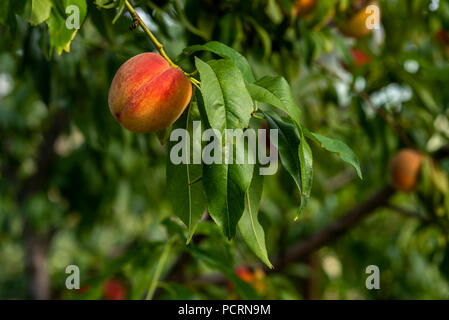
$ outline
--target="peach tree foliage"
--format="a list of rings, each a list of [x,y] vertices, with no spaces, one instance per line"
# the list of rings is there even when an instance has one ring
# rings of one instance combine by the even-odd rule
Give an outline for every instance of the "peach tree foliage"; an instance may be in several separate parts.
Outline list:
[[[358,161],[350,148],[342,142],[309,132],[301,123],[301,113],[293,98],[288,82],[283,77],[266,77],[256,80],[248,62],[241,54],[220,42],[213,41],[200,45],[195,45],[184,49],[178,60],[185,59],[200,51],[208,51],[219,57],[204,61],[196,56],[194,60],[201,83],[184,119],[174,125],[191,131],[195,111],[210,128],[217,130],[223,135],[226,129],[248,129],[253,115],[267,119],[269,129],[278,129],[281,133],[279,148],[281,161],[295,181],[301,196],[301,204],[298,209],[297,218],[305,206],[312,186],[313,172],[313,156],[306,137],[329,151],[337,154],[357,170],[357,174],[361,177]],[[264,231],[257,218],[262,186],[262,177],[258,177],[256,166],[249,164],[216,164],[192,165],[186,164],[172,165],[169,160],[167,164],[167,175],[168,195],[171,199],[175,212],[188,228],[187,245],[191,239],[202,215],[206,209],[228,239],[234,238],[238,227],[247,244],[266,265],[271,267],[265,243]],[[286,117],[282,118],[266,106],[272,106]],[[258,102],[263,104],[260,110],[256,108]]]
[[[279,35],[287,23],[271,21],[261,28],[260,19],[251,20],[251,6],[246,2],[241,2],[246,15],[218,16],[228,7],[224,6],[215,11],[220,20],[213,32],[208,29],[206,18],[195,11],[195,6],[204,0],[191,0],[179,9],[171,0],[164,15],[157,11],[149,17],[160,24],[167,12],[171,19],[178,17],[188,32],[178,46],[166,43],[166,47],[174,61],[201,83],[181,118],[165,134],[165,153],[151,153],[148,161],[164,160],[175,143],[166,139],[172,130],[183,127],[192,133],[194,121],[201,120],[203,131],[211,127],[217,130],[259,128],[267,122],[268,129],[279,129],[278,151],[282,171],[278,176],[288,174],[289,188],[295,187],[294,210],[298,218],[306,206],[314,183],[314,196],[319,193],[320,168],[328,166],[320,148],[337,155],[361,176],[360,168],[356,157],[348,145],[354,148],[370,143],[383,152],[378,164],[367,165],[376,177],[387,172],[387,158],[403,145],[379,115],[370,116],[362,108],[363,100],[354,91],[349,109],[338,109],[339,115],[349,121],[333,125],[329,109],[337,109],[333,90],[328,87],[318,94],[324,105],[317,107],[330,122],[313,119],[314,114],[295,101],[290,86],[294,70],[298,70],[295,58],[314,70],[319,81],[336,80],[316,63],[329,44],[355,78],[360,75],[366,76],[368,93],[383,92],[393,77],[398,83],[409,85],[414,94],[410,104],[404,103],[404,109],[398,110],[385,108],[388,116],[405,128],[406,135],[423,151],[429,137],[422,132],[427,130],[432,133],[434,119],[448,116],[443,106],[448,93],[437,89],[445,86],[446,72],[436,72],[437,64],[431,66],[425,61],[442,57],[447,60],[447,48],[432,38],[421,44],[428,49],[411,53],[401,47],[403,37],[419,36],[424,31],[413,28],[394,33],[393,13],[405,16],[409,13],[415,18],[421,8],[426,8],[424,0],[411,9],[399,3],[397,8],[383,1],[386,15],[383,24],[390,32],[378,54],[370,51],[371,38],[356,42],[358,48],[369,52],[371,63],[357,70],[352,69],[348,48],[354,45],[339,33],[340,18],[335,18],[336,25],[322,25],[328,8],[338,1],[327,1],[328,5],[320,5],[312,18],[299,20],[295,41],[290,33]],[[73,84],[70,80],[81,76],[66,62],[78,63],[82,54],[94,56],[103,50],[109,74],[102,79],[110,79],[123,61],[136,54],[155,49],[140,30],[129,31],[132,21],[122,1],[96,1],[70,0],[20,1],[6,0],[8,10],[0,12],[0,21],[11,32],[27,33],[24,44],[23,60],[40,72],[31,74],[43,102],[53,106],[64,95],[80,102],[81,113],[71,112],[77,126],[89,137],[89,132],[107,130],[117,136],[125,133],[102,108],[106,109],[104,90],[96,92],[95,77],[85,77],[85,83]],[[241,245],[252,250],[261,261],[270,267],[276,246],[268,233],[279,226],[267,227],[258,211],[263,193],[268,184],[258,172],[260,165],[220,165],[174,164],[168,160],[165,164],[167,181],[162,197],[172,203],[172,218],[159,224],[169,231],[169,237],[179,240],[179,252],[185,250],[211,268],[218,270],[234,282],[240,297],[253,297],[254,293],[234,275],[232,262],[203,243],[198,245],[194,240],[206,234],[210,243],[218,242],[227,248]],[[80,6],[80,30],[66,30],[64,26],[67,14],[64,9],[68,5]],[[440,22],[447,29],[448,6],[443,2],[441,11],[431,14],[425,32],[438,30]],[[65,83],[63,91],[48,94],[46,76],[50,69],[56,73],[54,61],[60,62],[56,82]],[[415,58],[422,66],[423,82],[404,70],[403,63]],[[102,40],[90,44],[91,39],[83,36],[90,32],[90,28],[98,29]],[[92,110],[93,123],[85,124],[82,103]],[[166,40],[167,31],[162,24],[153,30],[156,36]],[[260,64],[270,64],[276,72],[261,72]],[[199,221],[207,208],[212,221]],[[93,98],[90,105],[82,95],[88,90]],[[180,12],[184,12],[196,24],[192,27]],[[337,175],[336,168],[329,165],[326,173]],[[144,1],[132,1],[138,8],[145,9]],[[281,201],[270,195],[284,215]],[[9,12],[20,12],[19,24]],[[140,143],[149,137],[131,135]],[[21,19],[33,27],[25,32]],[[392,71],[387,74],[382,73],[383,63]],[[352,182],[366,191],[370,186]],[[243,239],[246,244],[235,241],[230,242],[224,239]],[[97,145],[102,145],[104,137],[100,133]],[[158,257],[163,253],[158,246],[154,251]],[[313,33],[311,26],[320,26],[321,30]],[[335,132],[344,137],[339,140],[332,137]],[[264,5],[270,1],[261,0],[252,2]],[[291,225],[302,225],[302,221],[294,222],[292,217]],[[242,30],[251,33],[242,38]],[[208,14],[216,10],[208,6]],[[109,44],[101,49],[103,40]],[[278,1],[280,6],[290,1]],[[369,163],[370,154],[363,161]],[[162,6],[163,1],[152,1]],[[427,197],[433,197],[429,188]],[[428,212],[435,209],[429,204]],[[223,1],[230,4],[238,1]],[[91,67],[92,74],[98,71]]]
[[[301,122],[301,109],[295,102],[288,81],[282,77],[267,76],[256,79],[246,58],[230,47],[220,42],[210,41],[200,45],[195,45],[185,48],[178,58],[178,62],[188,59],[193,60],[198,79],[201,83],[184,115],[174,124],[174,128],[184,128],[191,132],[193,120],[203,120],[203,131],[209,127],[224,133],[225,129],[247,129],[253,125],[252,117],[267,119],[268,129],[277,129],[279,133],[278,149],[281,162],[293,180],[300,194],[300,205],[297,209],[297,218],[305,208],[312,187],[313,177],[313,156],[309,143],[312,142],[330,152],[335,153],[357,170],[358,177],[362,176],[357,158],[352,151],[344,142],[310,132]],[[250,248],[267,266],[271,267],[265,242],[265,234],[262,226],[258,220],[258,209],[263,187],[263,178],[256,169],[259,165],[219,164],[204,165],[190,164],[173,165],[169,159],[167,165],[167,195],[171,200],[175,212],[187,227],[186,243],[189,244],[206,208],[227,239],[234,239],[238,228]],[[46,0],[44,1],[31,1],[23,8],[29,15],[29,20],[32,25],[47,24],[50,42],[50,55],[53,47],[58,54],[70,51],[71,42],[80,30],[69,30],[65,27],[66,15],[65,8],[71,4],[80,7],[79,16],[81,27],[87,13],[86,0],[72,0],[56,1]],[[125,1],[104,1],[96,0],[96,6],[104,10],[118,6],[118,12],[113,20],[105,23],[115,23],[123,12]],[[211,52],[210,58],[204,59],[197,55],[202,52]],[[9,6],[16,9],[21,3],[9,1]],[[8,16],[2,19],[12,19]],[[190,72],[195,70],[184,70]]]
[[[198,109],[202,110],[210,126],[221,131],[225,129],[243,129],[249,127],[251,115],[256,112],[267,119],[270,129],[278,129],[280,133],[279,145],[280,159],[294,180],[301,194],[301,205],[298,209],[298,216],[304,208],[311,188],[313,172],[311,151],[307,141],[306,136],[327,150],[338,154],[346,161],[353,165],[361,176],[357,160],[351,150],[342,142],[311,133],[300,122],[300,111],[293,98],[287,81],[281,77],[264,77],[256,81],[245,58],[230,48],[218,42],[211,42],[201,46],[195,46],[184,50],[189,54],[201,50],[211,51],[223,58],[206,62],[196,58],[195,63],[201,79],[201,98],[197,100]],[[251,210],[253,207],[257,209],[260,196],[259,183],[250,183],[258,174],[253,174],[253,166],[247,165],[223,164],[221,165],[204,165],[202,182],[206,196],[208,209],[211,216],[221,227],[225,235],[231,239],[235,234],[237,225],[249,245],[262,260],[269,265],[264,241],[256,241],[264,238],[263,231],[257,220],[257,210]],[[264,105],[260,110],[254,111],[257,102],[272,106],[286,116],[282,118]],[[189,224],[196,223],[198,218],[192,219],[191,213],[187,212],[183,221]],[[173,193],[175,204],[180,201],[179,193]],[[191,208],[182,202],[179,208]],[[176,180],[169,179],[169,185],[176,184]],[[190,191],[183,193],[190,196]],[[218,107],[221,114],[216,113]],[[191,202],[188,197],[184,201]],[[188,182],[184,187],[189,188]]]

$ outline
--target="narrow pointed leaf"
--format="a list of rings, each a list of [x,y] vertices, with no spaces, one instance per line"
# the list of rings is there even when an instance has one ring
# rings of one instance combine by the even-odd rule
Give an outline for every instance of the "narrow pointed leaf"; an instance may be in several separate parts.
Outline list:
[[[183,56],[188,56],[196,52],[201,51],[208,51],[218,55],[224,58],[227,58],[233,62],[233,63],[241,72],[245,81],[250,82],[254,82],[255,80],[252,70],[246,58],[236,51],[230,47],[222,43],[216,41],[212,41],[202,45],[195,45],[185,48],[183,52]]]
[[[113,20],[112,23],[115,24],[115,23],[121,15],[124,9],[125,5],[125,0],[120,0],[118,8],[118,11]]]
[[[269,260],[265,242],[265,233],[263,228],[258,219],[259,206],[261,199],[263,187],[263,176],[259,175],[258,168],[256,165],[253,175],[253,179],[249,188],[246,194],[245,203],[245,210],[239,223],[239,230],[250,249],[255,253],[257,257],[263,261],[269,268],[273,267]]]
[[[330,138],[311,132],[303,127],[304,134],[310,139],[317,143],[321,147],[328,151],[336,154],[344,161],[351,165],[356,171],[360,179],[363,179],[362,174],[359,162],[356,156],[350,147],[342,141],[335,139]]]
[[[203,188],[202,181],[199,181],[202,175],[202,164],[193,164],[191,156],[188,163],[173,164],[170,155],[170,150],[178,143],[189,143],[184,147],[193,149],[192,142],[185,140],[181,142],[173,141],[169,141],[169,154],[167,158],[167,165],[166,169],[167,175],[167,189],[169,198],[176,214],[184,223],[188,229],[188,234],[187,243],[189,243],[195,231],[196,227],[206,208],[206,200]],[[192,122],[200,118],[196,103],[192,103],[189,110],[176,124],[175,129],[180,128],[185,128],[192,138],[193,135]]]
[[[264,113],[267,120],[269,128],[278,130],[278,149],[281,162],[284,167],[293,179],[298,188],[301,199],[301,203],[297,214],[297,218],[300,215],[306,206],[308,198],[310,195],[313,177],[313,161],[310,147],[304,138],[300,127],[294,124],[284,121],[275,113],[265,111]]]
[[[278,129],[278,145],[275,146],[278,150],[281,162],[284,167],[294,180],[301,194],[301,175],[300,160],[298,151],[300,144],[300,139],[296,128],[294,125],[284,122],[276,113],[270,112],[264,112],[265,116],[267,120],[269,129]]]
[[[254,84],[247,84],[247,87],[253,99],[262,102],[270,104],[282,110],[298,125],[300,125],[301,113],[294,100],[291,89],[287,81],[281,77],[272,77],[268,76],[261,79]]]
[[[79,28],[83,22],[87,14],[87,7],[86,0],[65,0],[64,3],[57,1],[53,2],[54,6],[51,12],[50,16],[46,22],[49,28],[50,40],[51,47],[56,49],[57,53],[60,54],[64,51],[66,52],[70,52],[70,45],[72,40],[74,39]],[[69,13],[65,13],[67,9],[73,9],[72,11],[68,10]]]
[[[307,141],[304,136],[301,125],[297,127],[300,133],[300,144],[298,152],[299,153],[301,174],[301,183],[302,187],[301,198],[301,204],[297,214],[296,220],[305,208],[309,197],[311,192],[313,179],[313,157],[311,149]]]

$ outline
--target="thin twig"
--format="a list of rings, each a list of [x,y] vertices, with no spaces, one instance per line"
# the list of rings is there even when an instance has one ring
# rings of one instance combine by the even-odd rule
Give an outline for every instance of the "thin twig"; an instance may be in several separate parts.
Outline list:
[[[128,10],[132,16],[134,21],[138,20],[138,23],[144,31],[148,36],[155,47],[156,49],[161,55],[172,67],[179,68],[179,66],[178,66],[172,62],[172,61],[165,52],[163,44],[158,41],[158,40],[144,23],[133,7],[128,0],[125,0],[125,4]]]
[[[130,29],[132,30],[136,28],[138,23],[141,27],[148,36],[158,52],[172,67],[177,68],[181,68],[173,62],[166,53],[163,45],[154,35],[145,24],[128,0],[125,0],[125,4],[133,19],[133,23]],[[185,72],[184,73],[189,79],[192,83],[194,85],[200,90],[201,83],[197,79],[193,78],[193,75]]]

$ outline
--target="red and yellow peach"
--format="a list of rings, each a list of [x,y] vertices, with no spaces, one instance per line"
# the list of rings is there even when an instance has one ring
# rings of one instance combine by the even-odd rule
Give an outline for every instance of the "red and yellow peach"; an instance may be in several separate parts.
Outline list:
[[[119,69],[115,75],[109,90],[108,102],[111,113],[124,128],[137,133],[145,133],[159,131],[173,124],[181,115],[190,101],[192,94],[191,82],[180,68],[173,67],[160,55],[153,53],[142,53],[126,61]]]

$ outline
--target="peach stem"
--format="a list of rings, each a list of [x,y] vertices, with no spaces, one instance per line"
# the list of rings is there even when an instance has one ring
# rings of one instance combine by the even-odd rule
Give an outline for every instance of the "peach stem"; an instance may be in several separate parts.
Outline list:
[[[168,56],[165,51],[163,47],[163,44],[158,41],[158,40],[144,23],[133,7],[130,3],[129,0],[125,0],[125,4],[128,10],[131,14],[134,20],[137,20],[139,24],[148,36],[155,47],[160,54],[171,66],[175,68],[179,68],[179,66],[174,63],[173,62]],[[193,78],[193,74],[189,74],[185,72],[184,72],[189,79],[193,84],[199,88],[200,87],[200,83],[197,79]]]

